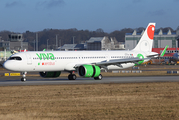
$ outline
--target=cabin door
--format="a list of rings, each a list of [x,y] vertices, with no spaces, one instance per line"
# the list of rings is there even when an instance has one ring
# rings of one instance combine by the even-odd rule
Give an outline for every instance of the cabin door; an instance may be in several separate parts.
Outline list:
[[[27,61],[27,65],[32,65],[32,59],[30,55],[31,54],[26,53]]]

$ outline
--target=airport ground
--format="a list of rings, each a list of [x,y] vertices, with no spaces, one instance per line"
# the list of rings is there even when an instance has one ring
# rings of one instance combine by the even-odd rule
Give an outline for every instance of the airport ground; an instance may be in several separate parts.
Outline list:
[[[104,72],[103,70],[102,75],[105,76],[152,76],[150,75],[154,76],[157,75],[158,77],[158,75],[162,76],[167,75],[179,75],[179,74],[171,74],[167,74],[167,71],[177,71],[179,72],[179,66],[179,65],[141,65],[137,67],[140,69],[135,69],[131,68],[119,70],[119,73],[115,73],[118,71],[114,71],[114,73],[111,72],[113,71]],[[16,73],[18,72],[14,72],[3,69],[5,68],[0,67],[0,76],[4,76],[4,73]],[[28,71],[27,76],[40,76],[38,72],[29,72]],[[62,77],[67,77],[69,74],[70,73],[62,72],[63,73],[59,76]],[[133,71],[142,71],[142,73],[138,74],[133,73],[131,72]],[[131,73],[128,73],[124,72],[123,74],[123,71],[130,71]],[[77,77],[79,77],[77,73],[76,72]]]
[[[75,84],[42,85],[20,86],[1,86],[0,89],[0,119],[72,119],[76,120],[81,119],[81,120],[86,119],[127,119],[160,119],[164,120],[173,119],[179,119],[179,82],[147,82],[143,83],[139,83],[120,83],[90,84]],[[168,70],[178,70],[179,66],[148,66],[150,67],[141,66],[140,69],[144,71],[142,73],[136,73],[135,75],[139,76],[143,74],[143,76],[158,75],[162,76]],[[123,74],[123,77],[127,76],[134,75],[133,73],[109,73],[116,76],[120,78],[120,74]],[[5,72],[9,72],[7,71],[1,70],[0,73]],[[36,73],[35,73],[29,75],[33,75],[36,76]],[[166,75],[174,76],[170,74],[166,74]],[[64,76],[67,74],[63,74]]]

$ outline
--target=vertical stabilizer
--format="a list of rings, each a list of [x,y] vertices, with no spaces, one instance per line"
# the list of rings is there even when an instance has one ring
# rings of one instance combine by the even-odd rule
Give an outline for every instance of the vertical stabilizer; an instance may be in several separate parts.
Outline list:
[[[152,50],[153,41],[155,29],[155,23],[149,23],[144,33],[136,46],[133,50],[138,51],[144,51],[151,52]]]

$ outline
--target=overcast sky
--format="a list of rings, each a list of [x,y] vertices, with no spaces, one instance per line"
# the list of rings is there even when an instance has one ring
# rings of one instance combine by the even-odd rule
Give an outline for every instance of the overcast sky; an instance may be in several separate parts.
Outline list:
[[[106,32],[111,32],[115,30],[120,30],[124,28],[131,28],[146,27],[149,22],[156,22],[156,28],[165,27],[172,27],[175,31],[179,24],[179,0],[0,0],[0,31],[4,30],[8,30],[14,32],[24,32],[28,30],[34,32],[40,31],[47,28],[58,29],[65,29],[76,28],[79,30],[87,30],[94,31],[99,28],[101,28]]]

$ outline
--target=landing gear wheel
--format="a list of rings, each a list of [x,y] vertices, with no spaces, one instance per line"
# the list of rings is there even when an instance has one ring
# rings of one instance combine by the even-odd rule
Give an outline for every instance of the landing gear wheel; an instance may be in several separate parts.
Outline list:
[[[26,78],[21,78],[21,81],[24,82],[26,81]]]
[[[21,81],[24,82],[26,81],[26,76],[27,72],[22,72],[22,76]]]
[[[68,77],[69,80],[76,80],[76,78],[77,78],[75,74],[69,74]]]
[[[101,74],[97,77],[94,77],[95,80],[102,80],[103,76]]]

